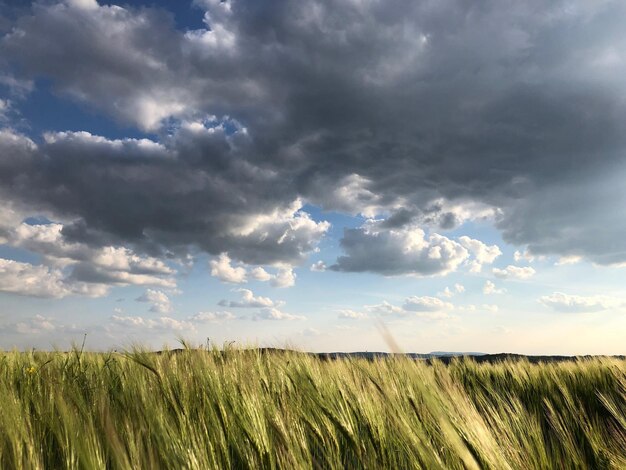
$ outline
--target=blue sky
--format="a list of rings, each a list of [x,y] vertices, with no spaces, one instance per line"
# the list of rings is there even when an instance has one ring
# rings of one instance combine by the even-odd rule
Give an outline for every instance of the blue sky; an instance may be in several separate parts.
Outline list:
[[[625,116],[624,6],[617,2],[518,3],[486,2],[481,8],[456,1],[436,6],[428,2],[270,2],[230,1],[98,3],[94,0],[0,3],[0,348],[65,348],[85,335],[92,349],[122,348],[137,342],[153,348],[176,345],[176,339],[294,347],[318,351],[389,350],[379,330],[384,324],[405,351],[472,351],[541,354],[624,354],[622,337],[626,330],[626,290],[622,287],[626,263]]]

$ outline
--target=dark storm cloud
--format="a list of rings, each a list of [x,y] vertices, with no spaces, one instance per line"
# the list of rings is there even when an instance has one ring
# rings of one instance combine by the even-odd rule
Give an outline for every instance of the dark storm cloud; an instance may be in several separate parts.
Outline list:
[[[161,132],[170,119],[194,120],[209,114],[230,117],[248,130],[231,136],[195,136],[183,130],[162,138],[161,147],[141,147],[136,141],[112,145],[65,136],[47,144],[26,159],[3,153],[0,165],[8,169],[0,177],[5,193],[80,221],[65,232],[74,237],[108,237],[149,246],[177,248],[192,244],[212,253],[228,251],[241,260],[256,263],[298,259],[314,246],[320,231],[303,219],[295,236],[283,238],[283,226],[292,225],[285,211],[298,195],[329,210],[391,212],[387,230],[419,221],[450,229],[462,221],[444,205],[433,211],[439,201],[482,204],[500,208],[497,224],[506,239],[540,253],[583,255],[603,265],[626,261],[622,206],[626,191],[617,183],[626,172],[624,154],[626,147],[625,64],[624,57],[626,8],[621,2],[409,1],[291,1],[206,2],[208,31],[176,32],[170,16],[160,11],[112,7],[80,8],[63,5],[36,5],[2,41],[3,52],[28,77],[51,77],[57,90],[127,123]],[[343,242],[346,254],[333,269],[399,272],[391,266],[353,266],[350,251],[372,241],[361,232],[347,232]],[[284,223],[240,232],[254,214],[273,214]]]
[[[44,143],[38,146],[24,137],[6,132],[1,136],[8,157],[3,162],[17,161],[0,175],[0,182],[6,190],[2,199],[17,199],[41,210],[48,210],[62,219],[72,221],[63,227],[64,243],[83,243],[102,246],[130,243],[139,250],[148,252],[166,248],[183,255],[189,246],[215,254],[227,251],[237,259],[253,264],[298,263],[306,253],[312,250],[327,229],[327,224],[314,222],[306,214],[300,213],[295,191],[274,173],[253,166],[236,155],[239,135],[226,136],[220,127],[206,128],[196,123],[196,127],[180,128],[161,145],[148,140],[112,141],[86,133],[66,133],[46,134]],[[52,254],[55,247],[51,246],[44,252]]]

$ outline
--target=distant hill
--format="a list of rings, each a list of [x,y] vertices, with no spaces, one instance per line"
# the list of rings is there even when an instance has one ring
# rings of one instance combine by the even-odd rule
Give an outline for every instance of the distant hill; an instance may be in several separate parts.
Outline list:
[[[447,356],[451,357],[460,356],[481,356],[486,354],[487,353],[475,352],[456,352],[438,351],[434,351],[429,353],[426,355],[433,356]]]
[[[464,357],[469,357],[478,362],[486,362],[490,363],[508,360],[525,360],[532,363],[574,361],[608,356],[594,356],[590,355],[578,356],[550,355],[527,355],[511,353],[503,353],[491,354],[476,352],[455,352],[435,351],[428,353],[404,353],[405,356],[429,362],[433,360],[438,360],[445,363],[449,363],[454,359]],[[378,352],[334,352],[330,353],[316,353],[317,356],[323,359],[335,359],[355,357],[370,359],[378,358],[391,357],[395,355],[394,353]],[[626,355],[609,356],[618,359],[626,359]]]
[[[578,356],[552,355],[527,355],[512,353],[504,353],[490,354],[478,352],[459,352],[437,351],[426,353],[394,353],[371,351],[339,352],[317,353],[304,352],[279,348],[258,348],[257,350],[262,354],[268,354],[297,353],[314,355],[323,360],[331,360],[355,358],[361,358],[371,360],[382,358],[390,358],[396,356],[404,356],[419,360],[423,360],[429,363],[434,360],[437,360],[447,364],[453,360],[464,357],[470,358],[480,363],[486,362],[491,363],[508,360],[517,361],[527,361],[531,363],[575,361],[603,357],[609,357],[622,360],[626,359],[625,355],[607,356],[588,355]],[[168,354],[184,352],[184,349],[174,349],[166,351],[157,351],[156,354],[170,353]]]

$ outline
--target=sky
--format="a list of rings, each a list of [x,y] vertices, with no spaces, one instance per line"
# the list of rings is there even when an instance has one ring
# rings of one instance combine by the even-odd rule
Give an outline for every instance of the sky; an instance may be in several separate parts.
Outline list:
[[[405,352],[464,351],[540,354],[624,354],[626,330],[626,111],[626,3],[618,1],[307,0],[145,1],[114,3],[80,0],[27,2],[0,0],[0,349],[67,349],[74,342],[95,350],[126,348],[138,344],[151,348],[176,347],[181,337],[194,344],[291,347],[312,351],[387,351],[386,330]]]

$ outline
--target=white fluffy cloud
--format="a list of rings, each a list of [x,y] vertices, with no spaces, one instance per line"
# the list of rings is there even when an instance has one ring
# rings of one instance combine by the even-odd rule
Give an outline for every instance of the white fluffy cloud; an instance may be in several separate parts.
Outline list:
[[[536,274],[536,270],[531,267],[520,267],[512,265],[508,265],[505,269],[493,268],[492,272],[495,276],[502,279],[518,279],[523,280],[528,279],[532,277]]]
[[[484,295],[498,294],[502,294],[506,292],[506,289],[502,289],[497,288],[495,284],[491,281],[487,280],[484,285],[482,290]]]
[[[466,236],[460,237],[458,242],[439,234],[433,233],[429,235],[422,229],[414,225],[408,225],[397,227],[389,227],[388,221],[369,219],[358,229],[346,229],[340,244],[346,254],[338,258],[336,263],[329,268],[336,271],[359,272],[369,271],[385,275],[413,275],[420,276],[443,275],[456,271],[464,262],[468,262],[473,272],[479,271],[483,264],[490,264],[502,253],[497,245],[490,246]]]
[[[274,277],[263,268],[261,267],[256,267],[251,270],[249,274],[251,278],[258,281],[262,281],[262,282],[271,280]]]
[[[236,317],[231,312],[225,311],[220,311],[218,312],[200,312],[188,318],[188,320],[193,323],[203,323],[220,322],[234,319]]]
[[[517,262],[524,261],[531,262],[531,263],[535,260],[535,256],[533,255],[526,249],[527,250],[522,251],[516,250],[514,253],[514,261]]]
[[[270,284],[275,287],[282,288],[291,287],[295,285],[296,275],[293,270],[293,268],[287,267],[281,267],[275,275],[270,278]]]
[[[368,187],[371,183],[369,179],[357,174],[351,174],[344,177],[338,182],[331,187],[327,187],[322,183],[317,189],[316,193],[313,198],[315,202],[321,204],[330,209],[352,214],[352,215],[361,214],[366,217],[373,218],[390,210],[395,209],[399,209],[407,202],[400,199],[390,201],[386,201],[379,195],[371,191]]]
[[[326,271],[327,267],[325,263],[323,261],[319,260],[318,261],[314,263],[310,266],[310,270],[313,272],[322,272]]]
[[[223,253],[216,258],[210,261],[211,275],[226,283],[246,283],[250,279],[265,282],[269,282],[273,287],[282,288],[290,287],[294,286],[297,275],[294,271],[293,267],[286,265],[280,265],[276,267],[276,273],[272,274],[262,267],[258,266],[248,271],[243,265],[234,266],[230,258],[227,253]]]
[[[16,224],[17,213],[5,210],[0,221],[0,233],[7,244],[41,255],[42,265],[35,265],[7,260],[2,261],[2,282],[0,290],[17,293],[24,295],[52,297],[60,298],[69,295],[101,296],[106,294],[112,285],[122,286],[129,285],[151,285],[174,288],[176,284],[174,277],[176,271],[157,258],[137,255],[130,248],[110,246],[94,248],[82,243],[67,242],[62,235],[64,224],[54,223],[32,225],[20,222]]]
[[[71,295],[83,295],[93,297],[104,296],[108,291],[108,286],[101,284],[95,284],[76,281],[67,278],[61,270],[50,268],[46,266],[20,262],[0,258],[0,291],[26,296],[56,298],[61,298]]]
[[[163,315],[157,318],[148,318],[140,316],[125,316],[117,314],[110,317],[110,325],[106,328],[110,330],[113,327],[123,327],[127,329],[138,330],[150,330],[162,332],[178,332],[183,335],[187,333],[195,332],[200,326],[210,323],[218,323],[235,319],[235,316],[231,312],[223,311],[212,312],[204,311],[188,317],[184,319],[179,319]]]
[[[219,279],[224,282],[231,283],[243,283],[247,281],[247,272],[245,268],[241,266],[234,266],[231,264],[231,260],[227,253],[222,253],[217,258],[210,261],[211,275]]]
[[[459,243],[467,249],[473,254],[473,258],[470,262],[470,272],[476,273],[481,272],[483,264],[492,264],[502,253],[500,249],[497,245],[487,245],[479,240],[473,239],[467,236],[463,236],[459,238]]]
[[[5,259],[0,259],[0,290],[7,292],[23,295],[31,295],[37,297],[63,297],[71,293],[63,281],[63,274],[58,270],[53,270],[44,266],[37,266],[27,263],[23,263]]]
[[[393,315],[402,316],[408,313],[401,307],[392,304],[386,301],[381,302],[383,303],[372,305],[367,305],[364,307],[366,311],[372,314],[377,315],[384,315],[382,316]]]
[[[569,313],[592,312],[615,309],[622,307],[626,304],[619,299],[607,296],[587,296],[571,295],[560,292],[554,292],[553,294],[540,297],[539,302],[555,311]]]
[[[367,314],[363,312],[356,311],[351,309],[340,309],[342,310],[338,310],[338,318],[342,319],[346,319],[355,320],[367,318]]]
[[[295,285],[296,275],[292,267],[288,266],[280,266],[275,274],[271,274],[261,267],[257,267],[251,270],[249,274],[252,279],[259,281],[269,281],[272,286],[280,288],[291,287]]]
[[[454,307],[451,303],[442,301],[441,299],[435,297],[423,296],[411,296],[406,299],[403,305],[403,309],[407,311],[422,312],[432,312],[439,311],[450,310]]]
[[[257,296],[249,289],[236,289],[241,295],[241,299],[237,301],[220,300],[219,305],[223,307],[238,308],[265,308],[278,307],[284,304],[284,302],[276,302],[267,297]]]
[[[271,307],[261,309],[251,317],[254,320],[267,320],[284,321],[299,320],[303,320],[306,318],[304,316],[296,315],[288,313],[282,311],[277,308]]]
[[[571,255],[569,256],[565,256],[559,257],[557,261],[555,263],[556,266],[571,265],[576,264],[582,261],[583,257],[576,255]]]
[[[79,9],[94,10],[99,7],[97,0],[65,0],[65,2],[68,6]]]
[[[375,315],[404,317],[413,316],[421,318],[434,320],[448,318],[448,311],[453,309],[454,307],[451,303],[443,301],[435,297],[423,296],[411,296],[406,298],[402,306],[397,306],[385,301],[379,304],[365,306],[364,309],[369,313]]]
[[[171,301],[165,292],[157,290],[151,289],[147,289],[144,294],[137,298],[136,301],[141,302],[147,302],[151,304],[150,311],[156,313],[163,314],[170,313],[172,309]]]
[[[143,329],[166,331],[175,331],[190,332],[195,331],[196,327],[192,322],[184,320],[180,320],[170,317],[164,316],[156,318],[146,318],[139,316],[127,316],[113,315],[110,322],[114,325],[122,326],[126,328]]]
[[[267,212],[230,218],[232,224],[228,232],[234,243],[229,253],[252,264],[264,264],[269,254],[276,252],[276,256],[270,257],[275,259],[287,255],[298,262],[302,261],[305,255],[314,251],[320,241],[330,227],[330,223],[326,221],[318,222],[312,219],[308,213],[302,211],[303,203],[301,199],[297,198],[290,203]],[[274,262],[274,265],[278,266],[297,263]]]
[[[458,283],[454,284],[453,289],[449,289],[451,288],[446,286],[444,290],[437,294],[441,297],[450,298],[457,294],[459,294],[465,292],[465,287],[461,284]]]
[[[407,227],[395,229],[387,229],[380,220],[368,220],[362,227],[355,229],[346,229],[340,244],[347,255],[338,257],[337,263],[329,267],[336,271],[359,272],[369,271],[386,275],[415,275],[419,276],[438,275],[444,275],[454,271],[469,257],[469,252],[460,244],[444,236],[437,234],[426,235],[425,231],[417,227]]]

